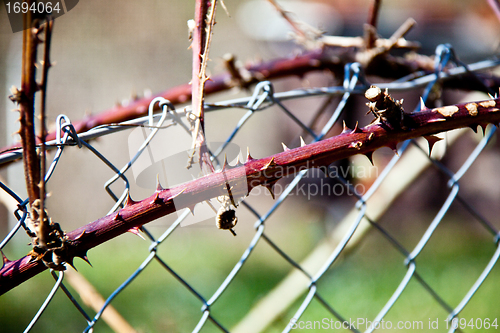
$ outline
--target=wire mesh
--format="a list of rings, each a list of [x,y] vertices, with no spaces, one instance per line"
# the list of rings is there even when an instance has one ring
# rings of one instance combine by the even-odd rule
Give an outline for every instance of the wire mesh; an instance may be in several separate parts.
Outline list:
[[[177,287],[190,293],[201,308],[197,323],[190,328],[193,332],[208,331],[237,332],[280,331],[287,332],[298,329],[336,329],[357,332],[390,329],[404,329],[423,330],[434,329],[436,314],[429,314],[429,321],[392,322],[391,311],[404,296],[411,283],[420,284],[422,293],[432,298],[446,317],[438,322],[439,328],[450,332],[474,330],[462,321],[461,315],[493,269],[500,255],[498,221],[490,221],[462,194],[461,181],[481,153],[489,149],[488,143],[494,140],[496,127],[488,127],[486,133],[461,165],[454,172],[442,162],[443,155],[431,155],[415,140],[404,142],[365,192],[358,191],[349,179],[337,173],[330,178],[352,194],[354,201],[342,204],[347,212],[338,224],[320,238],[304,260],[300,260],[267,229],[274,215],[311,170],[301,171],[288,183],[270,208],[264,213],[246,200],[241,202],[241,209],[245,209],[255,217],[254,234],[239,259],[224,277],[213,291],[191,278],[184,270],[172,265],[161,251],[181,228],[182,223],[191,213],[186,209],[158,236],[146,226],[141,229],[149,243],[146,258],[128,278],[111,292],[95,314],[66,286],[65,272],[50,272],[56,282],[30,323],[26,324],[25,332],[33,331],[57,291],[61,290],[81,315],[83,332],[92,332],[110,304],[120,303],[120,297],[140,275],[151,274],[147,268],[154,262],[175,279]],[[157,97],[151,104],[149,116],[119,124],[102,126],[77,135],[67,116],[60,115],[56,121],[58,137],[47,146],[57,150],[45,178],[50,182],[51,175],[56,172],[59,159],[68,146],[86,147],[115,173],[105,184],[105,189],[114,201],[109,214],[122,207],[130,191],[130,180],[126,173],[154,140],[159,131],[169,131],[172,126],[182,126],[186,133],[185,139],[190,140],[190,131],[183,118],[168,101]],[[208,104],[207,111],[241,109],[247,110],[226,139],[211,155],[216,164],[228,146],[255,114],[277,108],[298,125],[299,130],[312,138],[310,142],[322,140],[339,122],[352,96],[362,94],[369,86],[358,63],[346,65],[343,86],[337,86],[276,92],[271,82],[259,82],[251,97]],[[429,278],[423,262],[433,259],[424,250],[436,236],[439,228],[447,222],[445,218],[453,205],[461,206],[478,225],[492,236],[489,242],[493,245],[489,260],[477,277],[474,272],[461,271],[463,275],[471,274],[473,281],[465,292],[459,290],[451,302]],[[324,287],[343,288],[336,278],[336,273],[343,268],[339,261],[347,262],[373,233],[395,249],[400,256],[397,266],[403,270],[397,286],[376,286],[390,289],[390,297],[382,304],[368,304],[354,295],[348,302],[371,310],[357,313],[346,309],[345,300],[340,302]],[[424,231],[413,246],[400,240],[401,236],[379,221],[384,213],[411,188],[420,174],[431,166],[435,171],[433,178],[446,179],[448,189],[444,201]],[[219,302],[232,308],[240,306],[237,293],[232,293],[229,300],[221,301],[222,296],[239,277],[249,272],[244,270],[255,250],[265,244],[289,265],[290,273],[282,278],[266,295],[251,295],[253,307],[246,309],[246,316],[230,321],[217,306]],[[435,73],[377,85],[383,88],[388,87],[391,92],[424,88],[422,96],[425,103],[435,85],[448,77],[495,67],[499,60],[490,60],[468,65],[458,62],[450,45],[441,45],[436,51]],[[114,133],[147,123],[150,132],[130,161],[120,168],[102,154],[89,140],[97,137]],[[284,101],[308,97],[328,97],[336,95],[342,96],[335,109],[320,129],[307,125]],[[23,238],[23,233],[19,232],[27,217],[26,201],[1,182],[2,189],[19,203],[14,214],[19,221],[1,243],[0,248],[5,249],[16,234]],[[473,324],[477,327],[496,325],[497,318],[476,318]],[[1,162],[5,164],[23,152],[14,151],[2,155]],[[124,182],[123,191],[118,195],[110,188],[118,179]],[[315,321],[313,309],[319,308],[327,320]],[[162,108],[161,114],[154,115],[151,108],[157,102]],[[445,65],[452,61],[455,66],[450,69]],[[411,306],[402,310],[412,314]],[[332,175],[332,165],[326,172]],[[367,275],[381,272],[366,272]],[[387,255],[382,251],[377,255]]]

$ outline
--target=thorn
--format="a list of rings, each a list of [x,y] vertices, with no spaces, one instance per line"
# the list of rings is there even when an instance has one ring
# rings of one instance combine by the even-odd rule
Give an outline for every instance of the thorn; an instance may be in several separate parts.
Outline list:
[[[163,202],[163,201],[159,196],[160,193],[158,192],[156,192],[155,196],[152,202],[152,204],[162,204]]]
[[[161,185],[159,177],[159,174],[157,174],[156,177],[156,191],[159,192],[164,190],[164,189]]]
[[[250,151],[248,146],[247,149],[247,159],[246,163],[248,163],[250,161],[254,160],[250,154]]]
[[[272,157],[270,161],[265,165],[261,168],[261,170],[265,170],[271,167],[273,167],[277,165],[274,160],[274,157]]]
[[[81,238],[85,235],[86,231],[86,229],[84,230],[76,237],[75,236],[75,240],[77,240]]]
[[[239,166],[243,164],[240,162],[240,156],[238,153],[237,157],[236,164],[235,166]]]
[[[282,146],[284,151],[286,151],[290,150],[282,141]]]
[[[371,132],[366,140],[365,143],[366,144],[370,143],[373,139],[374,139],[375,135],[373,132],[372,133]]]
[[[485,136],[487,124],[484,123],[479,125],[482,129],[483,133],[483,137]]]
[[[472,124],[468,126],[474,131],[474,133],[478,134],[477,133],[477,127],[480,125],[478,124]]]
[[[342,134],[347,133],[353,131],[349,128],[348,128],[345,122],[345,119],[343,122],[343,129],[341,133]]]
[[[166,201],[168,201],[172,200],[183,193],[183,192],[187,190],[187,187],[186,187],[176,194],[168,198]],[[165,203],[165,200],[164,201]]]
[[[268,184],[264,185],[261,186],[263,186],[270,192],[271,196],[273,199],[274,201],[275,199],[274,188],[274,184]]]
[[[194,205],[188,206],[187,205],[187,209],[189,209],[189,210],[194,217],[194,213],[195,203]]]
[[[228,163],[227,159],[227,155],[225,152],[224,157],[224,159],[221,171],[222,172],[226,170]]]
[[[352,131],[351,134],[354,133],[361,133],[362,131],[359,127],[359,125],[357,121],[355,127]]]
[[[85,250],[85,252],[75,255],[75,256],[80,258],[87,262],[91,267],[93,267],[89,260],[87,256],[87,252]]]
[[[365,153],[365,155],[369,160],[371,162],[372,166],[374,166],[373,157],[373,151]]]
[[[396,155],[399,156],[397,149],[397,147],[396,143],[388,143],[386,146],[393,150]]]
[[[429,156],[431,155],[432,149],[435,143],[443,139],[436,136],[432,135],[429,136],[425,136],[423,137],[427,140],[429,148]]]
[[[91,267],[93,267],[91,263],[86,255],[82,256],[84,257],[81,257],[84,261],[88,263]]]
[[[300,137],[300,141],[301,147],[307,146],[306,145],[306,143],[305,143],[303,138],[302,137],[301,135]]]
[[[146,239],[138,232],[140,231],[139,227],[136,226],[136,227],[131,228],[128,230],[127,231],[132,233],[138,236],[144,240]]]
[[[4,252],[0,250],[0,251],[2,255],[3,262],[2,266],[11,261],[4,255],[6,254],[2,253]]]
[[[421,111],[428,110],[428,109],[425,104],[421,96],[420,98],[420,109]]]
[[[124,221],[123,217],[121,216],[119,212],[118,211],[113,219],[115,221]]]
[[[65,262],[70,266],[76,271],[78,271],[74,265],[73,260],[75,258],[70,258]]]
[[[130,206],[136,203],[134,200],[133,201],[130,195],[130,193],[127,193],[127,198],[125,206],[126,207]]]

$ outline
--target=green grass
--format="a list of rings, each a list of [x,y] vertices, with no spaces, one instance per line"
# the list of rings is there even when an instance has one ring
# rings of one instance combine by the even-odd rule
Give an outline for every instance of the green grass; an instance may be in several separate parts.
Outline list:
[[[355,321],[359,318],[373,320],[395,291],[408,270],[404,264],[404,257],[397,251],[376,232],[372,231],[357,252],[347,259],[334,266],[318,283],[318,292],[339,313],[347,320],[351,319]],[[463,223],[451,223],[444,220],[416,260],[417,272],[444,301],[452,307],[457,306],[482,272],[495,251],[491,236],[485,233],[470,229]],[[399,321],[421,321],[424,325],[424,331],[429,331],[429,322],[438,319],[439,328],[435,332],[446,332],[446,320],[448,314],[414,277],[384,319],[395,324]],[[500,300],[500,286],[497,282],[500,278],[500,270],[497,264],[460,316],[468,320],[472,319],[499,318]],[[326,311],[319,301],[314,299],[300,320],[306,321],[321,321],[325,318],[337,320],[332,314]],[[404,229],[395,230],[394,236],[403,243],[416,244],[424,230],[420,227],[412,229],[412,234],[403,234]],[[279,322],[275,323],[269,332],[281,332],[288,319],[293,316],[303,300],[305,294]],[[405,332],[422,331],[422,329],[404,329]],[[467,328],[465,332],[472,331],[476,332],[482,330]],[[390,331],[381,329],[376,332]]]
[[[318,291],[327,302],[347,319],[365,318],[373,319],[395,291],[406,272],[404,257],[377,232],[372,230],[362,244],[350,257],[341,259],[318,281]],[[456,306],[481,273],[495,250],[491,236],[470,228],[465,224],[444,221],[417,259],[417,271],[434,290],[451,306]],[[187,332],[192,330],[201,316],[201,302],[158,263],[154,261],[111,303],[138,332]],[[159,255],[204,297],[211,297],[240,257],[253,233],[230,238],[216,230],[186,228],[159,247]],[[289,272],[290,266],[261,240],[250,258],[236,278],[212,308],[212,313],[227,329],[232,327]],[[94,268],[79,260],[76,264],[78,269],[106,297],[130,276],[148,254],[147,243],[131,235],[125,235],[88,252]],[[0,297],[0,326],[2,332],[22,332],[43,301],[53,284],[53,278],[46,272]],[[412,280],[385,319],[394,323],[400,320],[421,321],[427,326],[430,319],[439,319],[439,331],[444,332],[446,313],[416,280]],[[83,318],[59,290],[54,299],[32,332],[81,332],[86,326]],[[467,318],[495,318],[500,308],[500,284],[500,269],[496,267],[460,316]],[[301,261],[321,234],[317,225],[291,221],[289,230],[281,234],[277,228],[268,230],[281,247],[293,246],[294,259]],[[410,250],[416,243],[427,226],[418,224],[411,227],[393,228],[390,232]],[[333,317],[317,300],[313,301],[300,320],[320,320]],[[284,316],[269,328],[268,332],[280,332],[300,305],[304,295]],[[112,332],[106,323],[99,321],[94,332]],[[208,323],[202,332],[218,332],[212,323]],[[95,313],[84,307],[92,317]]]

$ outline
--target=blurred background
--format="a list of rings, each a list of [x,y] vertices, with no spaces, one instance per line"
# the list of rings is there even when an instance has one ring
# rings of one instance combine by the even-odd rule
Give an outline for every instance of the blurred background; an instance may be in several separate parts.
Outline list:
[[[108,109],[118,103],[126,104],[136,96],[145,96],[191,81],[191,66],[187,22],[194,14],[194,1],[179,0],[134,2],[85,0],[55,21],[50,59],[56,64],[49,71],[47,121],[52,128],[58,114],[66,114],[72,121]],[[378,23],[378,33],[387,39],[409,16],[417,20],[417,25],[405,38],[422,43],[420,53],[432,56],[438,44],[449,43],[454,47],[459,58],[467,63],[492,57],[498,50],[500,24],[486,1],[432,0],[383,0]],[[230,17],[219,7],[210,55],[209,72],[214,75],[225,70],[223,56],[230,52],[244,64],[291,56],[305,51],[289,39],[290,30],[285,21],[263,0],[225,0]],[[236,238],[216,228],[212,220],[182,228],[161,250],[168,262],[182,275],[207,295],[214,291],[247,247],[254,234],[255,217],[248,212],[240,212]],[[452,305],[462,297],[487,263],[495,247],[484,243],[492,237],[473,223],[460,207],[455,207],[426,249],[423,270]],[[370,317],[385,304],[404,273],[403,258],[377,234],[370,234],[348,261],[339,263],[334,286],[325,285],[325,292],[344,312]],[[67,232],[105,215],[113,204],[102,185],[114,174],[89,151],[73,147],[66,150],[48,186],[48,212]],[[184,332],[193,330],[200,316],[200,303],[159,266],[154,266],[136,280],[113,304],[138,332]],[[308,198],[292,195],[267,223],[267,230],[287,253],[300,262],[343,217],[356,198],[331,196]],[[235,282],[213,310],[229,328],[236,325],[250,309],[288,274],[292,268],[268,246],[258,248]],[[446,179],[430,169],[391,206],[380,222],[409,247],[416,244],[447,195]],[[82,261],[75,264],[80,271],[105,298],[131,274],[148,254],[148,243],[128,233],[88,252],[93,269]],[[299,19],[331,35],[362,36],[371,0],[296,1],[279,2]],[[8,98],[10,86],[20,87],[22,32],[12,33],[4,7],[0,6],[0,147],[18,141],[18,113],[10,111],[16,107]],[[281,141],[292,147],[298,146],[299,127],[281,112],[257,113],[233,141],[245,152],[249,146],[255,159],[282,151]],[[499,228],[500,182],[495,172],[500,166],[499,145],[495,140],[476,162],[464,181],[465,196]],[[6,333],[23,331],[52,286],[52,278],[47,272],[0,297],[0,326]],[[84,321],[60,291],[32,332],[76,332],[85,329]],[[421,300],[419,286],[411,286],[391,316],[408,320],[440,316],[444,320],[447,314],[427,295]],[[467,309],[466,317],[497,317],[500,306],[498,285],[492,282],[500,277],[497,266]],[[224,141],[243,114],[243,109],[208,113],[206,123],[208,141]],[[129,130],[96,140],[93,145],[115,165],[122,166],[130,159],[128,143]],[[443,163],[455,171],[483,136],[468,130],[448,151]],[[297,88],[340,85],[331,74],[315,73],[301,78],[295,77],[274,81],[276,92]],[[21,197],[26,197],[22,163],[16,162],[0,169],[0,177]],[[305,123],[313,118],[307,111],[315,109],[323,102],[320,98],[285,103]],[[28,237],[17,236],[3,251],[11,260],[29,253]],[[16,221],[9,210],[0,204],[0,239],[4,237]],[[365,100],[357,97],[350,102],[348,110],[360,110],[351,118],[365,125],[373,118],[364,116]],[[448,92],[442,96],[444,104],[488,98],[480,94],[472,96],[461,92]],[[249,91],[235,89],[207,98],[208,103],[250,95]],[[375,152],[375,166],[379,173],[392,155],[390,149]],[[261,213],[266,211],[274,204],[268,195],[250,198]],[[173,217],[165,217],[151,224],[151,232],[161,234],[173,221]],[[135,201],[150,196],[153,190],[132,184],[131,195]],[[403,95],[407,112],[417,105],[421,90]],[[287,320],[279,318],[267,331],[280,331]],[[98,322],[95,332],[111,332],[106,323]],[[320,318],[323,310],[312,307],[311,316]],[[296,303],[282,318],[288,318],[298,308]],[[353,179],[368,186],[373,178]],[[348,161],[369,168],[368,163]],[[330,134],[337,134],[342,129],[337,126]],[[355,295],[359,302],[347,301]]]

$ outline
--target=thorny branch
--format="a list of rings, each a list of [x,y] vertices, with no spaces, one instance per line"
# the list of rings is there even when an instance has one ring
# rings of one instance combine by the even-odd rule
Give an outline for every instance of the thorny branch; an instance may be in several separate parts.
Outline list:
[[[206,147],[204,129],[204,96],[205,84],[208,79],[206,72],[209,55],[213,27],[215,23],[215,17],[217,0],[210,1],[208,0],[197,0],[195,7],[195,19],[191,45],[193,53],[192,74],[192,79],[191,83],[192,89],[192,111],[195,118],[193,132],[192,154],[188,162],[188,167],[190,167],[195,154],[198,152],[199,158],[199,165],[204,173],[214,172],[214,168],[210,160],[210,156]]]
[[[369,108],[377,117],[372,123],[363,128],[356,127],[352,130],[345,127],[340,135],[318,142],[293,149],[284,148],[284,152],[260,159],[253,159],[248,152],[246,163],[232,167],[226,164],[222,171],[213,173],[187,183],[168,189],[159,188],[153,195],[143,200],[135,202],[129,198],[125,207],[118,211],[68,233],[67,263],[72,265],[74,256],[86,259],[87,250],[105,242],[129,230],[186,207],[193,210],[196,204],[205,200],[226,194],[226,185],[241,191],[243,182],[243,194],[233,191],[233,195],[245,196],[256,186],[264,186],[273,192],[273,186],[279,179],[307,168],[316,167],[321,168],[327,166],[333,162],[357,154],[364,154],[370,159],[376,149],[386,146],[395,150],[398,143],[408,139],[424,136],[429,142],[430,148],[437,139],[433,134],[463,127],[470,127],[475,130],[479,126],[485,128],[487,124],[492,123],[498,126],[500,119],[500,98],[428,109],[423,105],[420,112],[404,113],[401,104],[376,88],[370,88],[366,96],[371,101]],[[4,293],[47,268],[40,261],[32,262],[28,256],[15,261],[5,260],[0,272],[0,293]],[[174,199],[180,199],[176,203],[183,202],[175,206]]]
[[[132,229],[188,206],[193,211],[196,204],[214,197],[224,196],[239,183],[246,184],[244,192],[232,191],[230,202],[235,206],[232,194],[243,198],[256,186],[264,186],[273,193],[273,186],[280,178],[309,167],[324,167],[335,161],[360,153],[371,159],[373,151],[386,145],[395,150],[397,142],[425,135],[431,147],[437,140],[432,134],[464,126],[478,127],[500,122],[500,99],[443,107],[412,114],[404,113],[401,101],[396,101],[376,87],[369,88],[366,97],[370,100],[369,109],[377,117],[369,126],[352,130],[345,128],[341,135],[321,142],[290,150],[285,146],[285,152],[255,161],[248,153],[246,164],[231,167],[226,164],[222,172],[215,173],[204,143],[204,95],[236,86],[245,87],[260,80],[293,75],[301,76],[311,71],[327,69],[341,77],[345,63],[359,61],[369,75],[400,77],[419,70],[432,71],[434,62],[431,58],[410,53],[413,57],[400,58],[389,55],[391,48],[399,47],[411,49],[416,45],[402,38],[416,22],[409,20],[398,29],[389,40],[381,40],[376,33],[376,21],[381,1],[374,0],[363,44],[357,40],[316,35],[311,37],[273,0],[268,0],[292,26],[298,35],[315,42],[316,50],[291,59],[284,59],[239,69],[232,60],[227,73],[207,81],[206,71],[217,0],[197,0],[193,36],[193,68],[191,85],[187,84],[168,91],[162,95],[174,103],[184,102],[191,96],[195,125],[193,131],[193,146],[199,150],[200,163],[205,172],[205,176],[191,182],[166,190],[159,187],[153,196],[138,202],[129,199],[123,209],[65,235],[57,224],[51,222],[44,207],[45,189],[43,179],[45,165],[43,156],[41,166],[37,153],[34,120],[34,96],[37,90],[41,90],[42,143],[47,138],[44,125],[47,75],[50,64],[49,55],[52,21],[43,26],[28,13],[25,17],[25,29],[23,37],[23,66],[21,90],[13,89],[12,99],[20,105],[21,134],[27,187],[36,234],[33,238],[34,249],[31,254],[16,261],[4,260],[0,273],[0,292],[3,293],[47,268],[64,269],[64,263],[72,265],[75,256],[86,259],[87,250]],[[124,121],[144,113],[153,96],[116,108],[75,125],[78,132],[103,124]],[[37,45],[42,42],[38,36],[45,31],[45,43],[42,79],[40,86],[35,81],[35,68]],[[217,222],[225,229],[233,229],[237,219],[227,203]],[[173,200],[181,197],[183,204],[175,206]],[[498,87],[498,80],[490,80],[490,84]],[[42,144],[42,156],[46,150]]]
[[[45,148],[46,134],[46,101],[48,72],[51,66],[50,57],[50,49],[53,25],[54,21],[47,16],[42,26],[44,33],[44,46],[43,59],[41,60],[42,68],[42,75],[39,89],[41,94],[40,103],[40,111],[41,129],[40,138],[42,142],[41,148],[40,177],[40,197],[32,203],[32,220],[35,233],[35,237],[32,237],[32,241],[33,249],[30,254],[33,261],[37,260],[41,260],[47,267],[58,270],[64,270],[65,255],[67,242],[65,235],[59,224],[52,221],[45,208],[46,188],[45,188],[46,154]]]
[[[196,117],[192,135],[193,135],[192,152],[188,162],[188,169],[192,164],[194,156],[198,151],[200,169],[205,176],[215,171],[206,143],[204,131],[204,104],[205,84],[208,79],[206,72],[209,57],[209,53],[215,21],[215,16],[217,5],[217,0],[197,0],[195,8],[195,22],[192,45],[193,51],[192,86],[192,111]],[[219,211],[216,211],[217,215],[217,226],[221,229],[230,230],[233,235],[236,235],[232,228],[236,225],[237,221],[234,210],[230,208],[229,199],[225,196],[221,196],[220,200],[222,205]],[[233,199],[231,204],[236,205]],[[230,194],[229,185],[227,189]]]
[[[337,77],[343,77],[344,65],[351,62],[355,62],[358,54],[363,44],[361,37],[343,38],[339,42],[338,37],[324,36],[324,40],[334,38],[333,44],[337,44],[341,47],[333,47],[326,45],[322,48],[289,58],[283,58],[256,64],[250,64],[243,67],[237,68],[243,81],[236,79],[230,71],[210,78],[205,84],[205,95],[217,93],[237,87],[247,87],[260,81],[276,79],[293,76],[302,77],[308,73],[323,71],[329,71]],[[189,101],[191,97],[191,85],[187,83],[154,95],[133,100],[123,105],[117,105],[98,114],[88,115],[83,119],[72,122],[77,133],[81,133],[101,125],[118,123],[146,115],[151,101],[157,97],[162,97],[170,101],[175,105]],[[385,78],[399,78],[417,72],[429,74],[434,72],[434,61],[432,57],[410,53],[405,57],[395,57],[385,53],[375,59],[374,64],[368,64],[365,74]],[[490,74],[477,73],[483,85],[476,80],[464,80],[463,77],[446,79],[443,82],[443,88],[452,88],[456,89],[486,91],[485,86],[491,90],[497,90],[500,85],[500,78]],[[12,151],[21,147],[18,143],[14,145],[2,148],[0,152]],[[47,132],[47,141],[56,139],[56,132]],[[386,47],[383,39],[378,39],[381,43],[377,46]]]
[[[18,103],[20,115],[20,128],[19,133],[24,154],[23,157],[26,185],[30,205],[32,205],[36,199],[40,199],[40,161],[36,149],[36,142],[34,116],[35,110],[35,94],[38,90],[38,86],[36,82],[36,71],[35,64],[37,60],[37,47],[40,42],[39,35],[41,31],[37,19],[36,21],[32,14],[29,10],[24,16],[23,44],[22,57],[21,90],[19,91],[13,86],[11,100]]]
[[[41,148],[40,189],[40,206],[45,208],[45,200],[46,192],[44,176],[46,172],[46,149],[45,145],[46,137],[46,103],[47,89],[48,71],[51,66],[50,59],[50,48],[53,24],[54,20],[46,20],[44,27],[44,50],[42,64],[42,76],[40,84],[40,91],[41,95],[40,102],[40,110],[41,132],[40,137],[42,144]],[[45,213],[45,209],[40,209],[40,221],[44,222],[46,218]]]
[[[384,45],[380,46],[376,45],[376,41],[373,42],[370,48],[366,47],[365,51],[358,52],[356,60],[360,63],[367,68],[376,65],[377,59],[386,54],[393,49],[404,36],[413,28],[416,23],[414,19],[409,18],[397,29],[389,39],[388,43]]]
[[[369,12],[368,21],[364,27],[364,31],[365,45],[367,49],[371,49],[375,46],[375,42],[377,38],[377,23],[381,2],[381,0],[372,0]]]
[[[52,222],[45,208],[45,145],[46,133],[45,124],[47,79],[50,66],[50,45],[53,25],[53,21],[47,18],[35,18],[30,10],[24,16],[23,45],[21,89],[12,88],[11,100],[18,103],[20,111],[20,128],[19,133],[21,137],[26,184],[29,198],[30,212],[27,233],[32,239],[33,248],[30,254],[30,260],[43,262],[47,267],[60,270],[65,269],[63,265],[66,241],[64,233],[58,224]],[[35,94],[39,89],[41,93],[40,104],[41,132],[40,136],[42,140],[41,159],[36,151],[35,115]],[[44,43],[44,48],[42,64],[42,75],[40,85],[36,81],[37,48],[39,43]],[[43,31],[44,40],[40,39]]]

